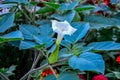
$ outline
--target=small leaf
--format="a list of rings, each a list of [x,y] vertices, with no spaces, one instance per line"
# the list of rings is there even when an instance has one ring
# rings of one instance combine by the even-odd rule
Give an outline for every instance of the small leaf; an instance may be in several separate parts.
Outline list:
[[[55,9],[58,9],[60,5],[56,3],[50,2],[42,2],[45,4]]]
[[[120,80],[120,72],[113,71],[115,72],[113,72],[118,80],[119,78]]]
[[[93,71],[102,72],[100,73],[104,74],[105,66],[103,59],[101,55],[90,52],[84,52],[86,53],[82,53],[79,57],[75,56],[71,57],[69,60],[69,65],[74,69],[78,69],[82,71]]]
[[[55,11],[55,9],[47,6],[40,8],[36,13],[38,14],[51,12]]]
[[[64,36],[64,39],[69,42],[72,43],[78,42],[77,41],[82,39],[87,33],[90,27],[89,23],[73,23],[72,26],[78,30],[74,33],[72,33],[74,34],[70,36],[68,35]]]
[[[95,6],[88,5],[90,6],[83,6],[75,8],[76,11],[79,12],[86,11],[87,10],[91,10],[95,8]]]
[[[120,79],[120,72],[114,71],[112,71],[112,72],[105,75],[110,78],[114,78],[117,77],[115,78]]]
[[[9,13],[5,15],[1,21],[0,19],[0,32],[4,32],[8,29],[13,26],[14,18],[14,13]]]
[[[11,32],[2,36],[0,36],[0,43],[12,41],[22,40],[23,38],[23,36],[21,32],[19,31],[14,31],[12,32]]]

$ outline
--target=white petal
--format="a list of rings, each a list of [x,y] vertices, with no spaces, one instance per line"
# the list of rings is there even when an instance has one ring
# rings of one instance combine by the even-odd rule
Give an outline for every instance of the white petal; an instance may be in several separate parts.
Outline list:
[[[55,20],[51,20],[52,24],[52,27],[53,31],[59,34],[66,35],[70,35],[72,34],[77,30],[71,26],[67,21],[60,22]]]

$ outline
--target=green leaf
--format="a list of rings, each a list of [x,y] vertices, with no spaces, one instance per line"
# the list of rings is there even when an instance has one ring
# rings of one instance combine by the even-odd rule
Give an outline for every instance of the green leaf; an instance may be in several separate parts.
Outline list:
[[[74,54],[70,54],[72,53],[66,48],[62,48],[59,52],[59,58],[64,58],[72,56]]]
[[[120,80],[120,72],[115,71],[113,72],[118,80],[119,78]]]
[[[49,47],[54,43],[54,38],[49,37],[45,36],[39,36],[41,35],[37,36],[34,36],[34,39],[36,43],[41,44],[45,44],[47,49]]]
[[[82,39],[87,33],[90,27],[89,23],[76,23],[78,22],[70,24],[75,28],[78,30],[75,32],[70,36],[68,35],[64,36],[64,39],[69,42],[73,44],[73,43],[77,42],[77,41]]]
[[[9,67],[6,72],[5,75],[8,76],[14,75],[13,71],[17,68],[15,67],[17,66],[13,65]]]
[[[58,9],[60,5],[56,3],[50,2],[42,2],[45,4],[55,9]]]
[[[13,13],[9,13],[5,15],[2,19],[1,21],[0,19],[0,32],[4,32],[8,29],[13,26],[14,19],[14,15],[16,14]]]
[[[72,72],[67,72],[60,74],[60,76],[58,78],[58,80],[81,80],[76,73]]]
[[[49,75],[45,77],[44,80],[56,80],[58,79],[54,76],[56,75]]]
[[[0,43],[12,41],[22,40],[23,38],[23,36],[21,32],[19,31],[14,31],[12,32],[11,32],[2,36],[0,36]]]
[[[112,72],[105,75],[110,78],[114,78],[117,77],[115,78],[120,79],[120,72],[114,71],[112,71]]]
[[[105,66],[102,56],[98,54],[90,52],[84,52],[86,53],[82,53],[79,57],[75,56],[71,57],[69,60],[69,65],[74,69],[79,69],[81,71],[93,71],[102,72],[100,73],[104,74],[105,68]]]
[[[21,41],[20,44],[19,48],[22,49],[28,49],[33,48],[37,46],[38,46],[35,42],[29,41]]]
[[[54,75],[49,75],[43,79],[46,80],[83,80],[81,79],[80,79],[76,73],[72,72],[63,72],[65,73],[61,73],[58,77],[57,79]]]
[[[95,29],[93,28],[98,29],[104,27],[105,28],[115,26],[120,27],[120,20],[115,18],[107,18],[103,16],[99,15],[101,16],[94,15],[89,16],[85,17],[85,20],[83,21],[89,22],[91,27],[91,28]]]
[[[79,12],[86,11],[87,10],[91,10],[95,8],[96,7],[90,5],[88,6],[83,6],[75,8],[76,11]]]
[[[17,4],[0,4],[0,8],[9,8],[15,6],[17,6]]]
[[[22,24],[24,25],[20,25],[20,27],[19,27],[21,32],[22,32],[24,38],[30,40],[34,40],[34,36],[36,36],[40,34],[39,30],[40,29],[35,26],[26,24]]]
[[[107,51],[116,50],[120,50],[120,43],[117,43],[113,41],[105,41],[101,42],[93,42],[87,45],[87,47],[91,47],[93,49],[91,50],[100,51]]]
[[[43,36],[47,36],[51,37],[54,33],[52,29],[51,23],[49,22],[50,23],[42,24],[39,26],[40,34]]]
[[[75,1],[71,3],[64,3],[60,4],[60,6],[58,10],[61,11],[69,10],[73,10],[78,4],[80,2],[77,1]]]
[[[5,0],[5,2],[10,2],[21,3],[27,4],[28,2],[28,0]]]
[[[40,8],[36,13],[38,14],[51,12],[55,11],[55,9],[47,6]]]
[[[69,22],[71,22],[72,21],[74,17],[76,12],[73,10],[69,11],[68,11],[62,15],[60,14],[54,14],[50,17],[53,18],[58,19],[59,20],[63,20],[61,21],[65,20]]]

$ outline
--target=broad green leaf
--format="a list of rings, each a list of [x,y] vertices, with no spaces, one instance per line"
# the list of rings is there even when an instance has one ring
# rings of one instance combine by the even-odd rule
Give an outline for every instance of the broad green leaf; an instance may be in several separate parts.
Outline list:
[[[19,31],[14,31],[12,32],[11,32],[2,36],[0,36],[0,43],[12,41],[22,40],[23,38],[23,36],[21,32]]]
[[[0,8],[9,8],[15,6],[17,6],[17,4],[0,4]]]
[[[36,26],[24,24],[25,25],[20,25],[20,27],[19,27],[21,32],[22,32],[24,38],[30,40],[34,40],[34,36],[36,36],[40,34],[39,30],[40,29],[36,27]]]
[[[78,22],[70,24],[75,28],[78,30],[72,34],[74,35],[69,36],[69,35],[64,36],[64,39],[69,42],[72,43],[74,43],[82,39],[87,33],[90,27],[89,23],[76,23]]]
[[[75,1],[71,3],[64,3],[60,4],[60,6],[58,10],[63,11],[69,10],[73,10],[78,4],[80,2],[77,1]]]
[[[58,9],[60,5],[56,3],[50,2],[42,2],[45,4],[55,9]]]
[[[103,16],[99,15],[101,16],[92,15],[91,16],[87,16],[84,21],[89,22],[91,27],[91,28],[95,29],[93,28],[98,29],[104,27],[105,28],[109,27],[114,26],[120,27],[120,20],[115,18],[107,18]]]
[[[38,45],[34,42],[30,41],[21,41],[20,44],[19,48],[22,49],[28,49],[36,47]]]
[[[93,49],[91,50],[100,51],[107,51],[116,50],[120,50],[120,43],[118,43],[111,41],[105,41],[101,42],[93,42],[87,45],[87,47],[91,47]]]
[[[84,52],[86,53],[82,53],[79,57],[75,56],[71,57],[69,60],[69,65],[74,69],[79,69],[81,71],[93,71],[102,72],[100,73],[104,74],[105,66],[104,61],[101,55],[95,53],[89,52]]]
[[[14,13],[9,13],[5,15],[0,21],[0,32],[4,32],[8,29],[13,26],[14,18]]]
[[[70,10],[72,11],[69,11],[63,14],[64,15],[58,14],[54,14],[50,17],[53,18],[54,18],[59,20],[63,20],[61,21],[65,20],[69,22],[71,22],[72,21],[74,17],[76,12],[74,10]]]
[[[53,34],[54,33],[52,29],[51,23],[45,23],[47,24],[43,24],[39,26],[40,34],[43,36],[47,36],[51,37]]]
[[[75,8],[76,11],[79,12],[86,11],[87,10],[91,10],[95,8],[95,6],[88,5],[90,6],[83,6]]]
[[[34,39],[36,43],[41,44],[45,44],[47,49],[49,47],[54,43],[54,38],[51,38],[46,36],[42,36],[38,35],[40,36],[34,36]]]
[[[5,2],[11,2],[22,3],[27,4],[28,2],[28,0],[5,0]]]

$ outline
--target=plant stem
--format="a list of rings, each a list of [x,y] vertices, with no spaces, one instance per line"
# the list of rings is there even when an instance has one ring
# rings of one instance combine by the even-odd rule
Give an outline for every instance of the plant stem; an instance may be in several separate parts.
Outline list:
[[[29,74],[30,74],[42,69],[50,67],[49,66],[49,64],[48,63],[44,64],[44,65],[39,67],[35,69],[33,69],[29,71],[21,78],[19,79],[21,80],[25,80]],[[70,58],[68,57],[69,58],[65,58],[53,64],[51,64],[52,67],[59,66],[65,64],[62,62],[64,62]],[[63,63],[60,63],[61,62]]]
[[[87,72],[87,80],[89,80],[89,72]]]
[[[32,23],[32,21],[28,15],[23,11],[22,6],[21,9],[18,10],[22,10],[21,11],[30,22]],[[18,4],[18,6],[19,6],[19,5]]]
[[[40,51],[39,53],[35,61],[34,61],[32,66],[30,70],[34,69],[38,62],[40,58],[41,54]],[[28,80],[30,80],[30,74],[27,79]],[[36,50],[35,53],[36,55]]]
[[[57,76],[52,66],[50,64],[49,67],[52,71],[56,78],[57,78]]]
[[[0,72],[0,77],[4,80],[11,80],[9,79],[5,76],[5,75]]]

